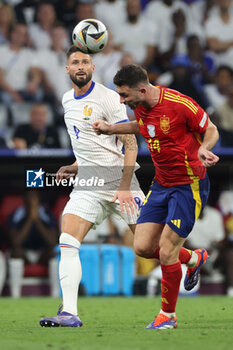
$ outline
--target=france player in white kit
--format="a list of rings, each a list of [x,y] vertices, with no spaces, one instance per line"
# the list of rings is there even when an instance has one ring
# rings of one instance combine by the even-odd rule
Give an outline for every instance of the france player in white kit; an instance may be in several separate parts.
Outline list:
[[[64,210],[62,218],[62,232],[59,240],[61,253],[59,272],[60,281],[63,297],[63,307],[55,317],[44,318],[40,320],[40,326],[47,327],[67,326],[72,327],[81,327],[82,323],[78,315],[77,306],[78,290],[82,272],[79,256],[79,248],[85,236],[94,225],[99,224],[110,214],[121,216],[126,222],[134,233],[138,211],[144,197],[134,173],[137,154],[137,143],[134,135],[118,135],[118,141],[114,135],[105,135],[97,136],[92,127],[93,122],[102,119],[110,123],[119,123],[128,119],[124,105],[120,104],[120,98],[117,93],[91,80],[94,69],[91,56],[81,52],[73,45],[67,53],[68,64],[66,69],[73,83],[73,89],[64,94],[62,102],[64,109],[65,121],[76,160],[74,164],[60,168],[56,176],[61,179],[76,175],[76,179],[82,179],[86,181],[88,177],[94,179],[97,186],[93,188],[75,186],[72,191],[68,202]],[[104,186],[98,182],[99,178],[104,180]],[[122,145],[124,145],[125,155],[122,154]]]

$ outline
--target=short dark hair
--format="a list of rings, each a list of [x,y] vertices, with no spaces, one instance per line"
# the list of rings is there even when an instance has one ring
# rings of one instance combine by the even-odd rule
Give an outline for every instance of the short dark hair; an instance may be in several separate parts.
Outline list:
[[[71,55],[72,54],[76,52],[81,52],[83,53],[79,48],[74,45],[72,45],[69,49],[66,54],[67,59],[69,59],[69,58]],[[92,54],[87,53],[88,55],[92,57]]]
[[[16,30],[18,26],[22,26],[27,27],[26,23],[22,21],[18,22],[14,22],[10,27],[10,33],[11,33],[15,30]]]
[[[232,78],[233,76],[233,70],[230,66],[226,65],[219,65],[216,71],[216,75],[217,74],[222,71],[227,71]]]
[[[131,64],[124,66],[118,71],[114,77],[114,84],[118,86],[128,85],[131,89],[132,88],[136,87],[139,83],[142,83],[149,84],[149,80],[148,75],[145,69],[138,65],[134,64]]]

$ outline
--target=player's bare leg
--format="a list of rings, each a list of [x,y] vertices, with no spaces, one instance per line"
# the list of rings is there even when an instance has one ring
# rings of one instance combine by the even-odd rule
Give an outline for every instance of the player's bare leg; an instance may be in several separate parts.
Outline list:
[[[151,257],[154,253],[159,245],[160,238],[164,227],[164,224],[153,223],[151,222],[145,222],[147,223],[143,223],[137,224],[134,237],[134,250],[136,254],[145,258],[151,258]]]
[[[185,241],[185,239],[178,235],[175,231],[171,229],[169,225],[166,224],[161,235],[160,242],[159,240],[160,254],[160,263],[163,265],[168,265],[176,263],[179,259],[179,252]]]
[[[182,276],[181,263],[179,259],[179,254],[180,250],[184,243],[185,239],[181,237],[175,232],[167,225],[165,225],[161,235],[159,243],[160,251],[159,253],[162,272],[161,289],[161,309],[159,314],[147,327],[147,329],[162,329],[177,328],[177,320],[175,312],[176,305],[178,297],[180,282]]]
[[[160,248],[159,244],[160,236],[164,227],[164,224],[151,223],[147,223],[137,224],[137,231],[134,238],[134,246],[136,251],[137,249],[137,254],[143,256],[144,258],[155,259],[160,260]],[[192,267],[196,265],[198,261],[198,256],[195,252],[185,248],[181,246],[179,253],[179,259],[181,263],[186,265]],[[145,244],[147,248],[145,250]]]
[[[133,234],[135,233],[136,229],[136,224],[130,224],[128,225]]]
[[[86,235],[93,225],[94,224],[76,215],[70,214],[64,214],[62,218],[61,231],[64,232],[68,233],[77,239],[81,243],[85,237]]]
[[[160,248],[159,255],[162,270],[161,293],[162,306],[158,317],[146,328],[155,329],[160,329],[175,328],[177,325],[177,321],[175,313],[175,308],[178,296],[181,277],[182,277],[181,264],[179,257],[180,250],[184,243],[185,239],[181,237],[167,225],[152,223],[141,223],[137,228],[135,233],[134,246],[135,252],[140,255],[149,258],[158,246]]]
[[[46,327],[56,327],[60,326],[77,327],[81,327],[82,323],[78,316],[77,307],[78,290],[82,274],[81,265],[79,257],[79,249],[83,239],[93,225],[92,223],[78,216],[71,214],[65,214],[62,219],[62,233],[59,242],[60,242],[61,258],[59,268],[60,283],[63,297],[63,311],[59,310],[58,315],[54,317],[40,319],[41,326]]]

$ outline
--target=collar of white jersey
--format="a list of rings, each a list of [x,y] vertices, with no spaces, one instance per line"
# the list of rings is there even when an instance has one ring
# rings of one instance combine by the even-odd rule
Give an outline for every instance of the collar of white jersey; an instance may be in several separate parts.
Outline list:
[[[89,95],[92,91],[95,85],[95,83],[93,80],[92,83],[90,87],[86,93],[80,96],[76,96],[74,92],[74,98],[77,100],[84,98]]]

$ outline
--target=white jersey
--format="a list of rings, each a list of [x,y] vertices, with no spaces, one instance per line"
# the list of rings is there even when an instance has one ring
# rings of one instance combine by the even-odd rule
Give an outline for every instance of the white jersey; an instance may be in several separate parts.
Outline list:
[[[103,120],[111,124],[128,121],[125,105],[121,104],[119,95],[114,91],[109,89],[98,83],[92,82],[90,89],[83,96],[75,96],[73,88],[64,94],[62,102],[64,110],[65,121],[70,138],[73,150],[79,167],[78,176],[85,176],[86,169],[91,166],[88,171],[89,175],[104,177],[105,183],[113,181],[122,177],[122,171],[124,164],[124,156],[122,153],[122,143],[117,139],[116,135],[97,135],[92,127],[93,122],[99,120]]]

